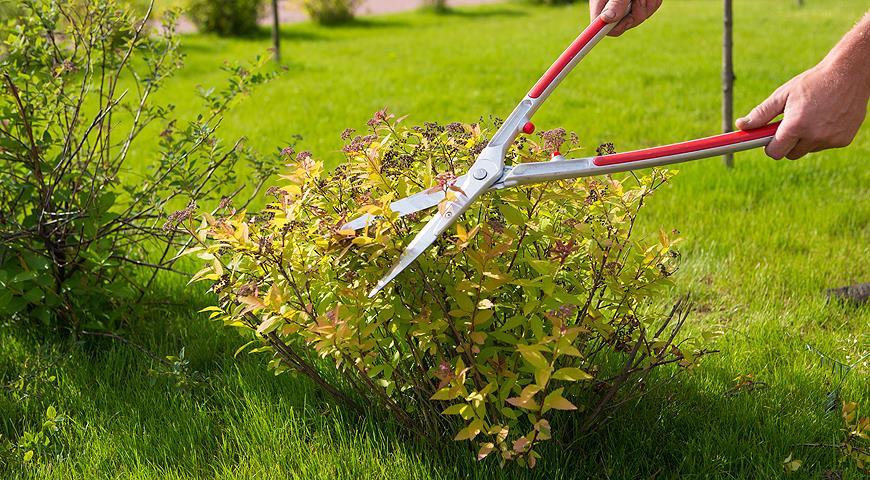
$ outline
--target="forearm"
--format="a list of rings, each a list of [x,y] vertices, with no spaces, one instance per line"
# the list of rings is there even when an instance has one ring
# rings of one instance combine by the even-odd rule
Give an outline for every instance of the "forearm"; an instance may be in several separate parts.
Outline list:
[[[870,11],[863,18],[852,30],[848,32],[823,60],[822,64],[827,66],[834,72],[853,85],[865,96],[865,102],[870,96]]]

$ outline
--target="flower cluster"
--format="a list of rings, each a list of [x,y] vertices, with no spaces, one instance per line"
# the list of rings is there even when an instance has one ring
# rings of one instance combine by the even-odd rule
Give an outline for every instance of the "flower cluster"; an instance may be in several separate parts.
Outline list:
[[[551,152],[558,152],[566,141],[567,131],[563,128],[558,128],[545,131],[539,134],[544,142],[544,150]]]
[[[176,211],[169,215],[163,227],[163,229],[168,231],[176,228],[181,223],[191,218],[197,212],[197,205],[195,201],[191,201],[184,209]]]

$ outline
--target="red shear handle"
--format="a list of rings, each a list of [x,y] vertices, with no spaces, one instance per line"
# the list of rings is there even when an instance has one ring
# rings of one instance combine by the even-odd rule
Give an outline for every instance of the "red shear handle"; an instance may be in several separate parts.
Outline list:
[[[539,98],[547,89],[583,50],[588,45],[592,42],[600,32],[609,25],[599,16],[593,21],[563,53],[541,78],[529,93],[529,97],[535,99]]]
[[[747,149],[740,147],[744,144],[767,138],[772,140],[781,122],[776,122],[759,128],[743,131],[737,131],[695,140],[663,146],[602,156],[594,157],[593,161],[596,166],[607,166],[654,159],[683,155],[712,150],[726,149],[736,151]]]

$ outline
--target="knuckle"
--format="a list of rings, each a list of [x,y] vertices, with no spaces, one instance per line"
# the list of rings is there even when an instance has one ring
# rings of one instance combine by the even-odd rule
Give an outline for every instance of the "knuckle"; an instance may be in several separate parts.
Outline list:
[[[779,142],[784,143],[794,142],[803,137],[800,134],[799,130],[792,128],[787,128],[780,131],[776,133],[776,138]]]

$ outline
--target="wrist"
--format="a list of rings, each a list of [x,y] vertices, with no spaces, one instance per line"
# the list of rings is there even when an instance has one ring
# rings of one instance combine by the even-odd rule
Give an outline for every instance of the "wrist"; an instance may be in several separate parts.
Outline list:
[[[819,64],[820,68],[828,72],[835,84],[844,85],[860,96],[866,103],[870,98],[870,64],[861,60],[865,58],[864,54],[858,54],[851,52],[830,52],[832,53]],[[869,51],[866,55],[870,55]]]
[[[870,57],[870,13],[835,46],[819,65],[819,67],[829,72],[837,80],[851,87],[857,93],[863,95],[865,103],[870,97],[870,63],[865,60]]]

